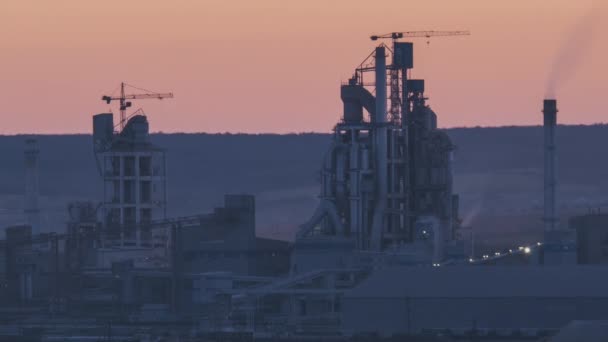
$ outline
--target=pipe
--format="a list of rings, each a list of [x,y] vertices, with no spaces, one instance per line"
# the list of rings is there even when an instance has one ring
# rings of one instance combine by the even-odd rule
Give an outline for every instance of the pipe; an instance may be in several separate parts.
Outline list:
[[[543,217],[545,233],[556,229],[557,222],[556,203],[556,187],[557,183],[556,172],[556,151],[555,134],[557,119],[557,105],[555,99],[545,99],[543,108],[544,126],[544,219]]]
[[[384,46],[376,47],[375,54],[375,75],[376,83],[375,85],[376,99],[375,103],[376,107],[375,119],[376,123],[387,123],[387,113],[386,109],[387,105],[387,93],[386,84],[387,80],[386,73],[386,55]]]
[[[334,203],[326,199],[322,199],[319,204],[311,218],[305,223],[301,225],[296,235],[297,238],[304,238],[310,234],[313,230],[323,219],[327,217],[338,232],[343,232],[344,228],[341,222],[338,212]]]
[[[343,182],[344,175],[340,176],[342,180],[334,182],[333,174],[340,174],[345,172],[345,165],[338,166],[340,163],[345,164],[344,154],[349,152],[345,145],[333,142],[324,158],[324,164],[322,178],[321,200],[312,217],[305,223],[301,225],[296,238],[303,238],[312,232],[315,226],[321,222],[327,216],[335,230],[337,235],[342,236],[345,234],[345,228],[341,221],[336,205],[340,193],[344,197],[344,183],[341,190],[338,184]]]
[[[371,239],[372,249],[377,250],[382,250],[382,238],[384,227],[384,216],[386,210],[387,190],[387,166],[388,162],[387,157],[387,100],[386,77],[386,55],[384,46],[378,46],[375,51],[375,68],[376,90],[376,114],[374,122],[375,143],[375,147],[374,151],[376,160],[376,183],[377,187],[376,196],[376,204],[373,216],[373,221],[371,231]]]
[[[334,149],[334,154],[335,162],[334,160],[335,174],[335,203],[339,208],[343,208],[347,200],[347,193],[346,172],[348,172],[347,157],[348,151],[344,145],[338,145],[342,147]]]
[[[333,152],[335,148],[336,144],[332,142],[331,146],[326,153],[323,159],[322,177],[321,198],[323,199],[334,196],[332,188],[332,175],[331,173],[333,169]]]
[[[361,169],[359,157],[359,145],[357,141],[357,136],[355,132],[351,130],[351,145],[349,157],[350,176],[349,174],[350,182],[349,196],[350,202],[350,233],[354,235],[357,242],[357,245],[360,249],[361,245],[361,208],[360,204],[361,196],[359,186],[360,178],[359,173]]]

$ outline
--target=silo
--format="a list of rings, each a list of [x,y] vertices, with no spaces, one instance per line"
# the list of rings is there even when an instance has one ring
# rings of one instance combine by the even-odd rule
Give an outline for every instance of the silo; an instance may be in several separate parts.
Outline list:
[[[93,116],[93,135],[94,145],[95,151],[99,152],[106,148],[111,141],[113,136],[114,127],[113,120],[113,113],[101,113]]]

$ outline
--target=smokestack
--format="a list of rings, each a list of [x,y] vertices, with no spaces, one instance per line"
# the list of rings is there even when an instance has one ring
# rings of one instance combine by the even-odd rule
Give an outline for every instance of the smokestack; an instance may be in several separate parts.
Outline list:
[[[387,92],[386,85],[387,81],[386,66],[386,55],[384,46],[380,46],[375,49],[375,75],[376,109],[376,115],[375,119],[376,123],[381,124],[387,122]]]
[[[387,81],[386,55],[384,46],[378,46],[375,51],[375,66],[376,114],[374,119],[375,147],[376,169],[377,201],[373,216],[371,239],[372,248],[376,250],[381,250],[382,246],[382,238],[384,227],[384,216],[386,209],[386,204],[388,189],[388,161],[387,138],[387,91],[386,87]]]
[[[31,226],[33,235],[39,233],[40,225],[40,214],[38,202],[39,198],[39,179],[38,175],[39,153],[38,145],[36,139],[27,139],[24,152],[25,162],[25,196],[24,211],[27,223]]]
[[[544,124],[544,219],[545,233],[555,231],[557,223],[556,206],[556,187],[557,183],[556,172],[556,153],[555,134],[557,119],[557,105],[555,99],[545,99],[543,108]]]

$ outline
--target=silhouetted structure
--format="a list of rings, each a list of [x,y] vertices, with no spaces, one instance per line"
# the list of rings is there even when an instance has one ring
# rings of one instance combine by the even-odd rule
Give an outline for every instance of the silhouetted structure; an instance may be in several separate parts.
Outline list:
[[[39,150],[37,142],[35,139],[27,139],[24,153],[25,157],[25,203],[24,210],[27,223],[32,227],[32,231],[35,235],[40,232],[41,224],[40,219],[39,196]]]
[[[130,118],[122,131],[115,134],[112,113],[96,114],[93,119],[93,136],[97,163],[103,180],[104,198],[102,208],[104,235],[104,244],[130,246],[153,245],[159,243],[145,226],[150,222],[166,218],[167,199],[166,194],[166,170],[165,151],[151,143],[149,139],[149,125],[145,115],[135,115]]]
[[[557,226],[556,197],[556,188],[557,184],[556,169],[556,153],[555,132],[557,124],[557,102],[553,99],[546,99],[543,106],[544,128],[544,212],[545,232],[551,232],[555,230]]]
[[[608,214],[596,212],[570,218],[569,225],[570,229],[576,233],[577,261],[580,264],[608,264]]]
[[[555,200],[555,133],[557,106],[555,100],[544,100],[545,138],[544,241],[529,242],[513,248],[464,258],[463,242],[455,233],[460,226],[458,196],[453,193],[452,166],[453,142],[437,126],[437,116],[426,103],[424,80],[408,79],[413,63],[413,44],[397,41],[405,35],[373,36],[393,38],[393,46],[379,45],[340,89],[344,106],[342,119],[334,128],[331,145],[322,165],[320,205],[310,220],[301,227],[295,243],[258,237],[256,233],[256,205],[254,195],[225,195],[223,205],[206,214],[167,218],[165,149],[151,143],[147,118],[139,110],[126,121],[127,98],[161,98],[172,94],[125,94],[123,85],[120,97],[104,96],[104,101],[120,100],[120,131],[115,133],[112,113],[96,114],[93,120],[94,152],[105,190],[100,202],[71,202],[68,207],[69,219],[66,233],[33,234],[31,225],[9,227],[2,243],[4,278],[0,277],[0,322],[0,339],[28,335],[32,330],[61,339],[76,339],[121,340],[153,340],[169,334],[202,341],[215,340],[430,340],[537,339],[554,332],[572,320],[604,318],[608,313],[607,275],[600,266],[573,264],[576,249],[579,263],[605,264],[608,219],[598,213],[572,218],[570,231],[558,229]],[[26,208],[37,208],[37,149],[29,140],[26,151]],[[570,232],[577,231],[578,245],[571,241]],[[367,80],[369,73],[374,73],[374,90]],[[488,157],[503,161],[492,148]],[[241,174],[241,168],[221,170]]]
[[[424,81],[408,79],[408,72],[413,66],[413,43],[398,42],[395,38],[392,49],[382,44],[358,67],[349,82],[341,87],[341,95],[344,106],[343,120],[335,126],[333,140],[322,167],[320,203],[312,217],[299,231],[296,245],[308,250],[314,239],[321,240],[331,238],[336,244],[351,245],[354,249],[380,252],[389,249],[401,249],[414,255],[412,262],[441,263],[445,257],[447,244],[453,240],[459,224],[458,213],[458,197],[452,192],[452,156],[453,144],[445,133],[437,129],[437,116],[426,103]],[[375,80],[375,95],[365,87],[368,73],[373,73]],[[386,64],[387,54],[390,50],[391,64]],[[366,120],[363,109],[370,115]],[[387,110],[387,98],[391,100]]]

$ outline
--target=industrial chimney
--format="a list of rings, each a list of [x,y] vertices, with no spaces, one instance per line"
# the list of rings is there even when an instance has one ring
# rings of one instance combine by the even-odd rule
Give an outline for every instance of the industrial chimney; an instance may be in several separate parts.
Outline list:
[[[556,202],[556,187],[557,183],[556,174],[556,154],[555,133],[557,118],[557,105],[555,99],[545,99],[543,108],[544,122],[544,218],[543,216],[545,233],[555,231],[557,225]]]
[[[375,87],[376,91],[375,104],[376,115],[373,122],[374,123],[375,147],[373,153],[375,153],[376,163],[377,201],[372,219],[373,223],[371,235],[371,242],[372,248],[378,251],[382,249],[382,244],[384,225],[384,219],[387,205],[386,200],[388,193],[388,175],[387,171],[388,167],[387,136],[387,91],[386,87],[387,81],[386,54],[384,46],[378,46],[375,51]]]
[[[38,175],[39,153],[38,145],[36,139],[27,139],[26,141],[24,153],[25,161],[25,192],[24,211],[26,220],[32,229],[32,234],[36,234],[39,233],[40,225],[40,213],[38,204],[39,190],[39,179]]]

